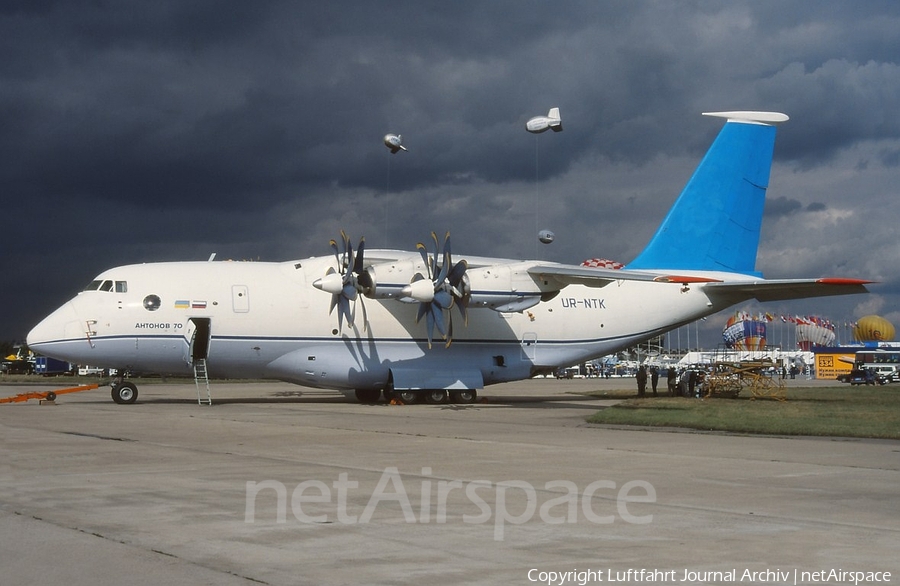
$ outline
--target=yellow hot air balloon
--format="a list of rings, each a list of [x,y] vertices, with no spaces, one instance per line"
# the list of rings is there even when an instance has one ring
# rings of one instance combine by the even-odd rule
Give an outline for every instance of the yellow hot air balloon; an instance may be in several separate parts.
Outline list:
[[[882,317],[875,315],[870,315],[859,319],[854,330],[854,338],[858,341],[864,342],[869,341],[881,342],[884,341],[893,341],[895,334],[895,328],[889,321]]]

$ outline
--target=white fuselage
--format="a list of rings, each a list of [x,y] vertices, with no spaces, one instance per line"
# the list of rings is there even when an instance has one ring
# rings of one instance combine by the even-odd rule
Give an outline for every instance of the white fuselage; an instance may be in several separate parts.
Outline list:
[[[721,309],[713,305],[701,286],[685,287],[676,283],[616,281],[604,287],[566,286],[553,298],[518,312],[501,312],[471,304],[467,324],[452,307],[453,340],[449,348],[438,338],[429,349],[424,321],[416,324],[417,303],[406,303],[390,298],[358,298],[353,325],[339,328],[336,314],[328,312],[332,296],[311,285],[337,263],[332,256],[279,263],[249,262],[177,262],[122,266],[102,273],[96,280],[112,284],[81,292],[35,327],[27,340],[35,351],[77,363],[142,372],[190,375],[198,334],[208,337],[208,344],[200,344],[211,375],[221,377],[278,379],[316,387],[339,389],[383,389],[392,372],[416,372],[422,385],[447,386],[447,377],[480,378],[477,386],[526,378],[538,370],[579,363],[620,349]],[[521,295],[516,279],[530,280],[523,268],[534,262],[496,259],[470,259],[469,275],[481,298],[491,298],[490,284],[496,279],[498,299]],[[414,265],[398,272],[398,281],[392,285],[383,263],[378,288],[386,292],[408,282],[410,270],[425,271],[416,254],[393,252]]]

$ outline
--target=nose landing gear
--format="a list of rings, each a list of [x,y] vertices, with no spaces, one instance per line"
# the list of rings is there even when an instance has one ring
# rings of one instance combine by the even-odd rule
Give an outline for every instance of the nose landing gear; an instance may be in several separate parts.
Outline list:
[[[111,385],[111,396],[113,401],[118,404],[132,404],[136,402],[138,395],[138,391],[137,386],[130,382],[120,379],[115,380]]]

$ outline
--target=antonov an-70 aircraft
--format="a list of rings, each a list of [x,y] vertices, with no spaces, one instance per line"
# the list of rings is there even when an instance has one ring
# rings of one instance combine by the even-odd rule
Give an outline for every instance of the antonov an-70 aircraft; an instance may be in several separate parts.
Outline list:
[[[123,266],[104,271],[85,289],[38,324],[28,335],[28,347],[41,354],[72,362],[129,371],[190,375],[199,364],[215,377],[278,379],[308,386],[340,390],[368,403],[395,394],[406,400],[471,402],[485,385],[528,378],[540,372],[601,357],[749,299],[768,301],[866,292],[867,281],[839,278],[766,280],[754,269],[777,124],[789,118],[784,114],[764,112],[721,112],[708,114],[728,120],[647,247],[623,269],[593,268],[537,261],[452,256],[449,235],[411,251],[354,249],[348,236],[332,242],[333,255],[286,262],[173,262]],[[136,401],[137,388],[121,378],[113,383],[112,398],[122,404]]]

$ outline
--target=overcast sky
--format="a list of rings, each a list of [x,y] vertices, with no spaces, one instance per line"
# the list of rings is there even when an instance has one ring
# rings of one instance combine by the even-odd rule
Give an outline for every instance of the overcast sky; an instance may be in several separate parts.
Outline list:
[[[30,328],[107,267],[163,260],[245,259],[279,261],[330,253],[328,242],[344,228],[354,241],[365,235],[368,247],[412,248],[434,231],[452,230],[455,256],[484,255],[578,263],[593,256],[628,262],[645,245],[721,126],[721,120],[701,116],[700,112],[745,109],[782,111],[792,119],[779,127],[757,268],[768,278],[840,276],[878,280],[870,295],[735,308],[779,314],[816,314],[839,323],[877,312],[900,325],[900,2],[868,1],[637,2],[565,1],[343,2],[102,2],[8,0],[0,4],[0,176],[2,191],[3,280],[0,340],[23,339]],[[560,133],[528,134],[524,122],[559,106],[566,129]],[[718,315],[699,326],[704,344],[717,344],[727,315]],[[402,134],[409,152],[391,155],[381,142],[387,132]],[[553,245],[538,244],[538,229],[556,232]]]

